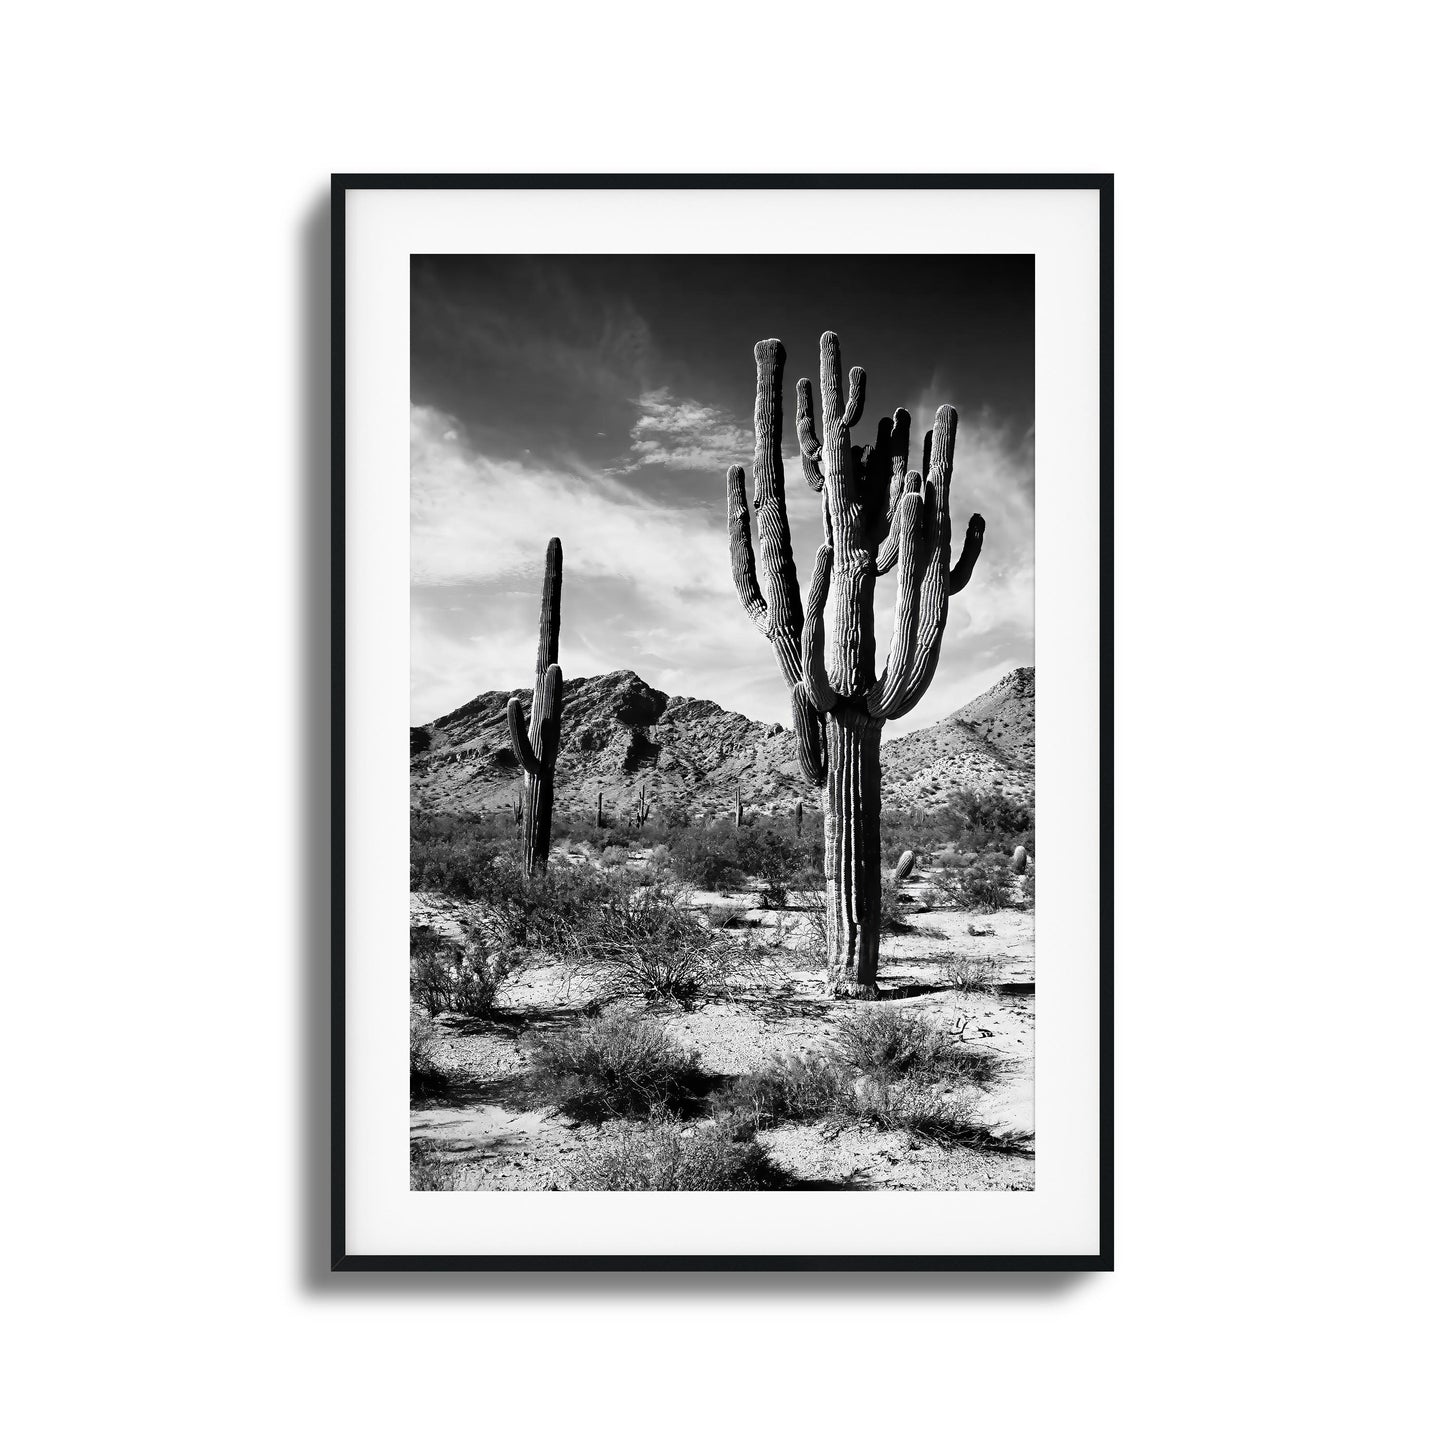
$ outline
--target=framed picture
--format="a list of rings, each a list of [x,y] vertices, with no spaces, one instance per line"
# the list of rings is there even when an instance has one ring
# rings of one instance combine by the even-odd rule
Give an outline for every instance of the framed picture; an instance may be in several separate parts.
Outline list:
[[[1113,1268],[1111,741],[1112,178],[1108,176],[334,176],[333,181],[334,676],[333,1269],[1101,1270]]]

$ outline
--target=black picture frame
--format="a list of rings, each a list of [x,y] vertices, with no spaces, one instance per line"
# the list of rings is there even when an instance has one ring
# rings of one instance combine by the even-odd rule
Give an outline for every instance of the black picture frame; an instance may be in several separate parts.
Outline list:
[[[1113,174],[1092,174],[431,174],[335,174],[331,177],[331,849],[331,1152],[330,1269],[337,1272],[458,1271],[982,1271],[1112,1271],[1114,1267],[1114,1094],[1113,545]],[[346,434],[346,194],[352,190],[499,189],[1050,189],[1099,192],[1099,524],[1100,532],[1099,979],[1099,1248],[1097,1254],[953,1255],[396,1255],[351,1253],[346,1242],[345,1072],[346,938],[345,734]]]

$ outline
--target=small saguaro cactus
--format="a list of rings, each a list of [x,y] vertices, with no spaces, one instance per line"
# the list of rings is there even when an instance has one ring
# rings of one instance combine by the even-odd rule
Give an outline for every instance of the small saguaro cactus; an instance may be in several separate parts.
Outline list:
[[[523,790],[519,787],[511,805],[514,824],[520,829],[524,816],[525,811]]]
[[[1022,845],[1018,845],[1014,851],[1011,860],[1012,871],[1020,875],[1026,871],[1028,858],[1026,848]]]
[[[634,800],[633,809],[635,826],[640,830],[645,824],[651,809],[651,804],[647,802],[645,784],[640,787],[639,796]]]
[[[536,672],[529,730],[524,728],[521,700],[512,698],[507,707],[512,746],[525,771],[527,780],[523,844],[526,871],[529,876],[547,871],[554,795],[554,772],[560,737],[563,677],[557,662],[562,579],[562,547],[555,536],[548,543],[542,595]]]
[[[883,724],[913,709],[929,686],[938,662],[950,596],[968,584],[981,549],[985,522],[972,516],[959,557],[950,569],[951,531],[949,508],[957,412],[943,405],[923,442],[923,472],[908,470],[910,414],[901,408],[879,422],[874,446],[853,447],[850,430],[862,419],[866,378],[862,368],[851,369],[845,398],[838,337],[827,331],[820,340],[822,427],[816,427],[810,382],[798,381],[796,422],[804,479],[823,499],[824,541],[817,554],[806,605],[801,600],[786,511],[781,446],[783,344],[774,338],[756,344],[754,492],[762,566],[760,588],[742,466],[731,467],[727,480],[732,573],[743,609],[769,642],[790,692],[801,772],[815,785],[826,785],[824,860],[828,970],[835,994],[875,997],[881,911],[881,735]],[[897,565],[898,587],[893,636],[882,676],[876,673],[873,606],[876,578]]]
[[[910,876],[915,862],[915,855],[912,850],[904,850],[895,867],[893,876],[895,884],[901,884]]]
[[[795,836],[801,838],[803,830],[804,806],[802,800],[798,799],[795,805],[794,812]]]
[[[744,822],[744,808],[740,782],[735,787],[734,826],[740,829]]]

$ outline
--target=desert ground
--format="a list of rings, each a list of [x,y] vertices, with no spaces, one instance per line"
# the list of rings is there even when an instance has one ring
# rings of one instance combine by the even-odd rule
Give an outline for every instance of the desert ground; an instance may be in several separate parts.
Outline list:
[[[948,869],[928,858],[898,885],[892,924],[883,934],[876,1001],[832,998],[820,965],[818,899],[787,891],[782,907],[763,907],[752,879],[726,891],[691,888],[673,896],[716,943],[725,963],[694,996],[679,999],[618,991],[615,978],[565,948],[517,951],[485,1017],[414,1009],[412,1187],[473,1190],[670,1187],[898,1190],[1030,1190],[1034,1180],[1034,915],[1019,879],[1005,907],[969,908],[940,888]],[[647,1117],[636,1108],[608,1117],[577,1117],[547,1080],[547,1044],[605,1020],[649,1020],[693,1060],[695,1081],[685,1106]],[[657,1152],[660,1126],[678,1159],[720,1131],[743,1139],[758,1167],[753,1182],[648,1184],[634,1179],[637,1153]],[[890,1057],[880,1071],[842,1065],[859,1023],[942,1049],[938,1059],[968,1058],[967,1073],[932,1067],[905,1076]],[[655,849],[640,842],[626,851],[567,841],[553,847],[553,871],[608,874],[623,888],[658,877]],[[758,1082],[814,1062],[827,1069],[842,1102],[787,1117],[792,1105],[757,1111]],[[424,888],[411,894],[413,934],[462,945],[478,921],[479,904]],[[415,1057],[417,1028],[434,1087],[417,1090]],[[753,1124],[738,1136],[736,1121],[750,1106]],[[912,1090],[907,1110],[895,1103],[902,1088]]]

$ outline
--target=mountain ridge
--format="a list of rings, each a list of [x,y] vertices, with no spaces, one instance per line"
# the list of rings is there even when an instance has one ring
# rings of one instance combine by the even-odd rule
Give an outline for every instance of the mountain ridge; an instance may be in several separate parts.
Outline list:
[[[659,809],[719,815],[730,811],[738,785],[750,813],[788,813],[800,798],[808,808],[820,804],[819,790],[801,776],[791,729],[750,719],[711,700],[663,694],[628,668],[607,674],[563,681],[563,729],[556,770],[556,807],[563,813],[595,814],[599,790],[606,815],[625,814],[642,787]],[[1034,785],[1034,667],[1014,668],[984,693],[934,725],[882,742],[884,807],[937,807],[961,786],[1000,791],[1032,802]],[[411,796],[413,808],[490,813],[510,809],[524,775],[511,747],[506,718],[507,701],[516,696],[530,709],[531,688],[490,691],[411,731]]]

